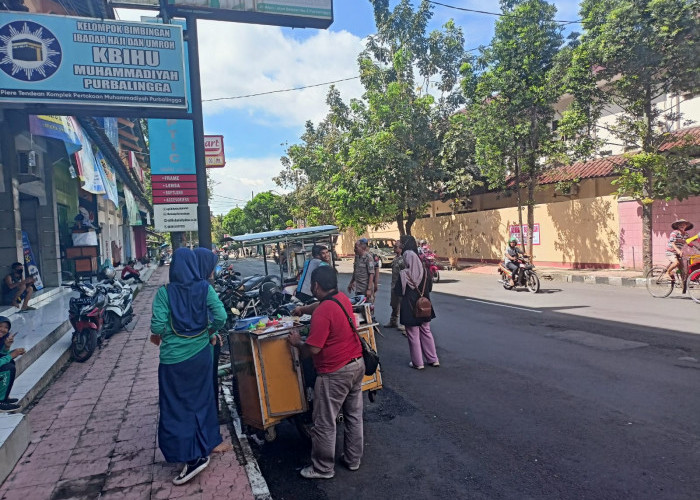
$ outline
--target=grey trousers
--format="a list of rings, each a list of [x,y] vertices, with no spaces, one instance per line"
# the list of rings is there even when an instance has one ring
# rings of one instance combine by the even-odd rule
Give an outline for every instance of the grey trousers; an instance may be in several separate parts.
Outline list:
[[[313,427],[311,431],[312,447],[311,459],[314,469],[319,472],[326,473],[334,471],[335,462],[336,418],[342,408],[344,416],[344,454],[345,462],[351,466],[359,465],[363,454],[363,403],[361,385],[364,374],[364,363],[361,357],[356,361],[352,362],[334,372],[325,374],[318,374],[314,390]]]

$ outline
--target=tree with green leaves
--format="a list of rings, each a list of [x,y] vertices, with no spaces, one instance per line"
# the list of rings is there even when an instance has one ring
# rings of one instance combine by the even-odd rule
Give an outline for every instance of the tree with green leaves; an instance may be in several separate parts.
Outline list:
[[[637,153],[628,154],[626,163],[618,170],[619,178],[615,181],[619,195],[632,197],[641,204],[643,227],[643,258],[645,270],[652,266],[652,205],[654,200],[682,199],[688,196],[700,194],[700,171],[690,163],[690,154],[697,154],[697,145],[681,141],[671,154],[661,153],[659,148],[668,139],[672,124],[683,119],[659,105],[670,95],[685,99],[700,92],[700,5],[697,0],[584,0],[580,6],[584,32],[570,64],[568,89],[575,97],[575,108],[570,111],[568,118],[572,125],[569,135],[588,136],[595,129],[607,131],[611,140]],[[606,120],[606,125],[601,125],[600,117],[611,114],[610,107],[615,109],[615,121]]]
[[[490,188],[513,188],[518,198],[519,222],[522,228],[521,188],[524,183],[527,190],[528,253],[532,253],[535,195],[539,175],[552,158],[559,156],[559,141],[551,126],[554,115],[554,105],[560,97],[561,87],[558,79],[554,78],[558,54],[563,44],[562,27],[555,21],[556,7],[543,0],[501,0],[502,14],[496,23],[494,37],[490,46],[482,50],[476,81],[469,73],[463,81],[464,94],[471,100],[467,115],[471,118],[475,157]]]
[[[222,219],[222,224],[223,232],[232,236],[241,235],[250,232],[250,228],[246,214],[242,208],[237,207],[230,210]]]
[[[257,194],[251,201],[247,202],[243,210],[248,228],[253,232],[258,232],[285,229],[289,220],[292,219],[285,197],[273,193],[268,191]]]
[[[451,170],[441,161],[442,147],[441,139],[449,128],[449,117],[463,101],[458,85],[460,67],[468,61],[461,29],[449,20],[442,29],[427,33],[427,25],[432,15],[431,3],[425,0],[414,10],[409,0],[401,0],[392,11],[387,0],[372,0],[378,33],[368,37],[367,47],[358,57],[361,81],[366,91],[362,97],[345,104],[336,89],[331,89],[326,100],[331,110],[319,127],[308,126],[302,143],[289,148],[287,157],[295,168],[302,169],[315,188],[313,192],[331,208],[335,222],[344,227],[363,228],[395,221],[401,234],[410,234],[412,225],[444,186]]]

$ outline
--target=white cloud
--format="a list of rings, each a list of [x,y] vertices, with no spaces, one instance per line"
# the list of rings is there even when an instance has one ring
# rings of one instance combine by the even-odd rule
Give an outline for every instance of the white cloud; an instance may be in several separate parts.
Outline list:
[[[286,36],[279,27],[203,21],[199,24],[200,44],[200,63],[203,99],[246,95],[305,86],[357,76],[357,55],[363,48],[362,39],[345,31],[338,32],[319,30],[310,37],[300,41]],[[279,93],[241,99],[205,102],[204,107],[205,114],[221,113],[231,108],[247,110],[251,117],[258,122],[286,126],[302,126],[306,120],[320,121],[326,113],[325,97],[329,86],[321,86],[298,91]],[[345,98],[360,96],[362,89],[358,79],[336,84]]]
[[[210,176],[214,182],[213,194],[210,204],[212,211],[216,214],[225,214],[236,206],[242,207],[251,199],[252,195],[262,192],[272,190],[282,193],[283,192],[271,179],[280,172],[281,168],[279,157],[267,157],[265,158],[237,158],[227,161],[226,167],[219,169],[209,169]]]

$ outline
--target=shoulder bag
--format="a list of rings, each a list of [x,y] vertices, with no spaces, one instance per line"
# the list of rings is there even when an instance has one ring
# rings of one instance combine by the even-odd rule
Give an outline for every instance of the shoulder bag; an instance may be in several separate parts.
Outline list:
[[[424,269],[423,287],[421,291],[419,291],[419,296],[415,304],[413,309],[414,317],[421,319],[426,318],[430,318],[432,314],[432,306],[431,302],[428,298],[424,296],[425,289],[427,282],[428,277],[427,276],[428,271]],[[409,279],[409,280],[416,290],[417,292],[418,288],[413,281]]]
[[[365,375],[368,376],[374,375],[377,370],[380,363],[378,354],[360,335],[355,326],[354,322],[350,317],[345,309],[339,301],[333,297],[329,297],[329,299],[336,303],[341,309],[345,315],[352,329],[359,338],[362,348],[362,355],[365,365]]]

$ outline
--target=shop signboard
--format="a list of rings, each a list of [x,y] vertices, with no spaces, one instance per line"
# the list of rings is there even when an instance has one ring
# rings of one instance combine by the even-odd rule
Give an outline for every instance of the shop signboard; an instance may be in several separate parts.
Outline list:
[[[527,242],[528,234],[528,225],[522,225],[522,232],[520,225],[509,225],[509,239],[513,237],[517,238],[519,244],[523,242],[523,241]],[[540,226],[538,222],[533,225],[533,245],[540,245]]]
[[[120,106],[177,109],[187,109],[182,28],[176,25],[154,25],[145,23],[37,14],[4,12],[0,21],[0,102],[67,104],[116,107]]]
[[[207,168],[220,168],[225,166],[224,141],[222,135],[204,135],[205,147],[205,162]]]
[[[23,255],[26,272],[26,275],[34,279],[34,286],[38,291],[44,288],[43,282],[40,276],[39,270],[31,248],[28,236],[26,232],[22,230]]]
[[[198,231],[197,216],[197,206],[198,202],[193,129],[192,120],[161,119],[149,119],[149,134],[151,161],[151,176],[154,210],[154,223],[156,231]]]
[[[332,0],[167,0],[168,10],[173,16],[193,16],[205,19],[294,27],[327,28],[333,21],[333,15]]]

